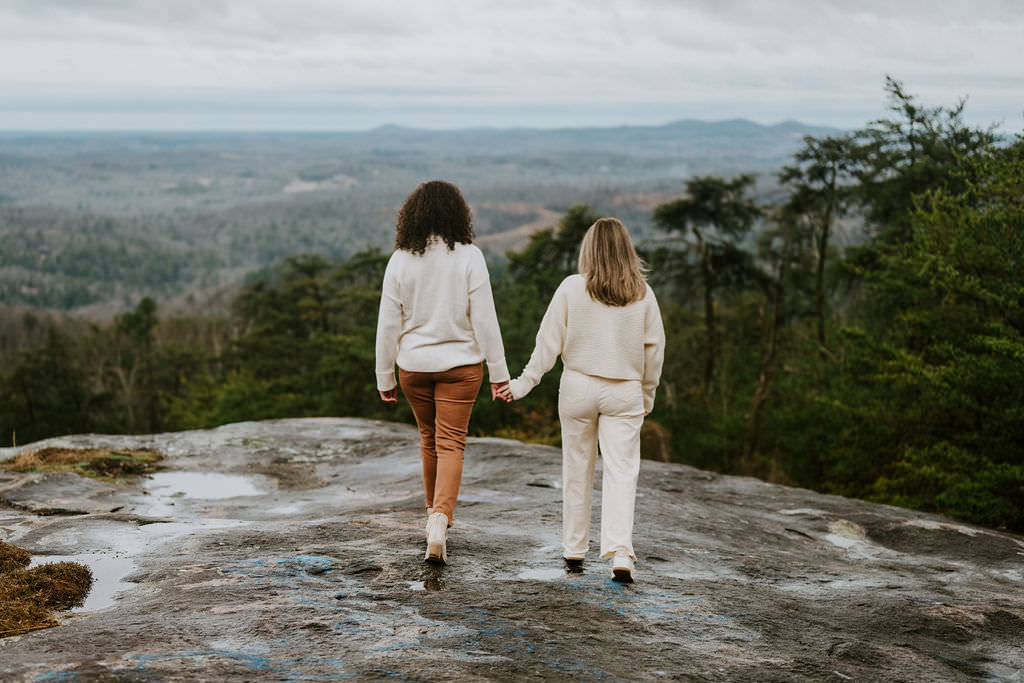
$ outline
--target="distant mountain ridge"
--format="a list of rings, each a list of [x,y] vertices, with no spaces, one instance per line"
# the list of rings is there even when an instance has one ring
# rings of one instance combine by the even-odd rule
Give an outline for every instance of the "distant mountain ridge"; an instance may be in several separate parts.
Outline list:
[[[365,131],[337,131],[348,134],[401,133],[433,133],[437,134],[488,133],[495,134],[517,132],[538,132],[547,133],[597,131],[655,131],[669,129],[682,129],[688,132],[735,132],[740,130],[801,132],[806,131],[826,132],[833,131],[838,132],[842,129],[814,124],[809,124],[793,119],[787,119],[774,124],[763,124],[740,117],[728,119],[710,120],[688,118],[675,120],[660,124],[624,124],[613,126],[557,126],[553,127],[533,126],[515,126],[503,127],[481,126],[451,129],[434,129],[413,127],[390,123],[381,125]]]
[[[626,125],[610,127],[532,128],[471,128],[446,131],[411,128],[389,124],[355,135],[353,142],[371,142],[381,148],[428,149],[442,144],[450,149],[465,151],[467,147],[485,148],[492,152],[529,154],[545,152],[602,151],[618,153],[663,155],[706,154],[734,148],[742,140],[747,152],[759,159],[783,157],[791,153],[805,135],[821,136],[839,133],[841,129],[789,120],[770,125],[760,124],[746,118],[713,121],[685,119],[650,126]]]
[[[609,127],[513,128],[468,128],[448,130],[424,129],[388,124],[364,131],[310,132],[134,132],[108,133],[70,132],[24,133],[0,132],[0,152],[9,164],[22,152],[34,157],[54,151],[62,154],[121,151],[147,151],[155,149],[184,149],[222,148],[226,143],[248,152],[257,152],[269,147],[279,151],[283,142],[297,152],[307,149],[342,152],[417,151],[452,153],[533,154],[572,152],[608,152],[618,154],[664,156],[690,155],[743,158],[748,157],[759,162],[780,160],[793,152],[804,135],[818,136],[839,133],[841,129],[789,120],[767,125],[741,118],[713,121],[682,119],[659,125],[625,125]]]

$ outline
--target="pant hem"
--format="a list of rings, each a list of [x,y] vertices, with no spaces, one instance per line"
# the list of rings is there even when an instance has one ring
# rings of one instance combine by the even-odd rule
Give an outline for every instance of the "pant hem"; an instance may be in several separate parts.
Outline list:
[[[608,551],[600,555],[600,559],[611,559],[622,551]],[[628,556],[635,562],[637,561],[637,556],[632,552],[627,552]]]

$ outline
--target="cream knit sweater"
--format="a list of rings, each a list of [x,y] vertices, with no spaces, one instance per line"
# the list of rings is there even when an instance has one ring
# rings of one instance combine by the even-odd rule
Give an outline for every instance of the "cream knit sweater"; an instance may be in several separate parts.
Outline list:
[[[487,360],[490,382],[503,382],[509,379],[487,268],[482,252],[475,245],[457,244],[451,252],[441,239],[432,239],[422,256],[397,249],[389,259],[384,276],[376,337],[376,373],[378,390],[386,391],[396,387],[394,364],[407,371],[438,372]]]
[[[654,291],[648,286],[642,300],[621,307],[611,306],[593,300],[587,293],[584,276],[577,274],[566,278],[557,289],[542,320],[530,360],[519,377],[511,381],[510,388],[516,400],[528,394],[561,354],[564,367],[585,374],[610,379],[642,380],[645,412],[652,409],[663,363],[666,336]]]

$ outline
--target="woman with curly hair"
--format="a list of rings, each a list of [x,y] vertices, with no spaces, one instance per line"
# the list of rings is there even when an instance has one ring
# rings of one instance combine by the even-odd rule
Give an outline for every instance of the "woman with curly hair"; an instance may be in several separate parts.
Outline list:
[[[593,478],[599,447],[603,465],[600,556],[612,559],[612,579],[631,584],[636,556],[632,542],[635,496],[640,464],[640,432],[645,416],[651,411],[663,363],[665,336],[658,304],[625,226],[615,218],[600,218],[586,232],[580,248],[577,274],[568,276],[557,289],[542,320],[532,355],[521,375],[510,383],[514,399],[525,397],[561,355],[563,365],[558,402],[563,458],[563,558],[569,572],[580,572],[588,549]]]
[[[376,339],[376,376],[381,399],[388,404],[398,402],[394,370],[397,362],[402,392],[410,403],[418,425],[427,514],[427,561],[444,564],[447,560],[446,540],[460,486],[465,445],[471,411],[483,379],[482,361],[487,363],[492,399],[511,400],[508,385],[509,377],[487,269],[482,252],[472,243],[474,236],[469,208],[457,186],[440,180],[422,183],[408,196],[398,214],[394,252],[385,268]]]

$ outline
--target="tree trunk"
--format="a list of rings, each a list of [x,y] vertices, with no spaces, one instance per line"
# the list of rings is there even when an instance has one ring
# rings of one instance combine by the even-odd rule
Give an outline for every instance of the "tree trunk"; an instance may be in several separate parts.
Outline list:
[[[19,383],[22,395],[24,399],[26,410],[30,424],[34,423],[36,419],[34,412],[33,402],[27,385],[23,378]]]
[[[830,235],[835,198],[835,170],[833,170],[828,186],[824,213],[817,241],[815,301],[815,313],[817,320],[817,335],[819,344],[824,348],[826,340],[824,301],[824,276],[828,242]]]
[[[760,437],[763,408],[766,402],[775,367],[774,363],[777,343],[777,335],[779,323],[779,310],[781,283],[773,288],[771,307],[767,321],[765,321],[765,307],[768,302],[763,302],[760,308],[760,315],[762,332],[760,372],[758,381],[754,394],[750,419],[747,449],[747,459],[751,461],[754,455],[758,452]]]
[[[712,391],[716,351],[716,336],[713,292],[714,286],[714,276],[710,248],[700,230],[693,228],[694,233],[698,240],[700,254],[704,303],[705,333],[705,356],[703,386],[705,399],[709,399]]]
[[[759,379],[754,393],[750,418],[746,458],[753,465],[753,458],[759,450],[763,410],[768,397],[771,382],[774,375],[778,333],[780,325],[780,313],[791,253],[792,243],[791,238],[786,238],[780,254],[776,273],[769,295],[760,307],[761,339],[761,358]],[[770,301],[770,308],[767,321],[765,321],[765,307]]]
[[[134,390],[136,383],[135,377],[137,364],[133,362],[132,368],[128,370],[119,365],[112,366],[112,371],[114,375],[118,380],[122,390],[122,398],[128,418],[128,428],[131,432],[135,430],[135,392]]]

